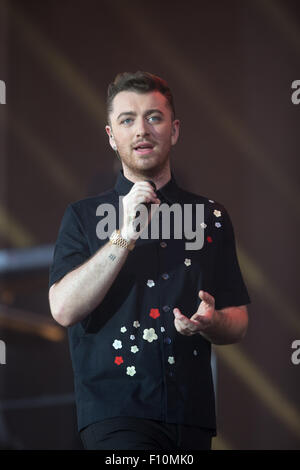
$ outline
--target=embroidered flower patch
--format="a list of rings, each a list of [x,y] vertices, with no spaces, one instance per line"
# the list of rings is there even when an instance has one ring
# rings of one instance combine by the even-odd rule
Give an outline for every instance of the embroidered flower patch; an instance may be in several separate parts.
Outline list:
[[[153,280],[148,280],[147,282],[147,286],[151,288],[152,287],[156,284],[155,283]]]
[[[134,353],[138,352],[139,350],[139,348],[135,345],[131,347],[131,352]]]
[[[207,237],[207,241],[210,243],[212,243],[213,239],[212,241],[212,237],[208,236]]]
[[[217,210],[213,210],[215,211],[213,212],[216,217],[220,217],[221,215],[221,211]]]
[[[200,224],[201,228],[205,229],[207,226],[207,224],[206,224],[203,222]]]
[[[150,312],[149,316],[155,319],[159,317],[160,315],[159,309],[155,308],[152,308],[150,311]]]
[[[168,363],[170,364],[174,364],[175,362],[175,360],[173,356],[169,356],[168,359]]]
[[[122,356],[116,356],[115,359],[115,364],[120,365],[124,362]]]
[[[130,335],[130,340],[134,340],[135,338],[135,336],[134,335]]]
[[[136,374],[136,371],[135,366],[131,366],[127,367],[127,369],[126,374],[132,376]]]
[[[162,326],[160,329],[162,333],[165,332],[165,328]]]
[[[116,339],[115,341],[114,339],[113,346],[115,349],[121,349],[122,347],[122,343],[121,341]]]
[[[221,227],[221,223],[217,222],[216,221],[215,225],[218,229],[219,228]]]
[[[133,326],[133,327],[138,328],[140,327],[140,325],[139,321],[134,321]]]
[[[127,330],[125,326],[124,326],[119,330],[123,333],[125,333]]]
[[[184,263],[186,266],[190,266],[191,264],[191,259],[186,258],[184,262]]]
[[[153,340],[157,340],[158,338],[158,337],[155,332],[154,328],[149,328],[151,329],[145,329],[143,333],[143,339],[151,343]]]

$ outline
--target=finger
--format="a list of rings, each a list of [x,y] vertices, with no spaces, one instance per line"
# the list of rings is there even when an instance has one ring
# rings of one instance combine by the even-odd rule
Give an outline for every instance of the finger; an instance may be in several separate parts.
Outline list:
[[[188,318],[184,316],[178,308],[174,308],[173,311],[175,318],[182,321]]]
[[[179,308],[175,307],[173,310],[174,316],[178,319],[185,320],[189,321],[188,322],[192,320],[192,316],[190,319],[183,314],[181,312]]]
[[[210,324],[211,322],[211,317],[210,313],[209,315],[197,313],[195,313],[191,319],[193,321],[199,325],[201,325],[205,326]]]
[[[200,290],[198,295],[201,299],[202,300],[210,305],[214,305],[215,301],[214,297],[209,294],[209,293],[202,290]]]
[[[178,326],[177,330],[181,332],[183,331],[188,332],[192,332],[196,331],[199,325],[199,323],[192,320],[187,317],[181,313],[179,309],[175,308],[173,311],[175,318],[175,326]]]
[[[132,193],[134,196],[147,194],[148,195],[152,195],[150,196],[156,197],[156,194],[153,188],[136,188],[134,192]]]
[[[141,189],[144,190],[150,190],[155,192],[154,188],[153,187],[150,183],[143,181],[145,182],[139,182],[135,183],[131,190],[133,192],[134,192]]]
[[[174,324],[177,331],[182,334],[187,335],[192,335],[196,333],[199,329],[199,324],[195,323],[197,322],[192,322],[187,319],[182,320],[175,318]]]
[[[178,312],[174,312],[175,320],[175,324],[177,324],[181,330],[189,328],[191,323],[190,320],[179,312],[177,311]]]
[[[132,188],[132,189],[135,188],[140,188],[138,187],[146,188],[150,188],[154,189],[152,185],[147,181],[139,181],[135,183],[134,184]]]
[[[142,190],[144,191],[140,191],[135,194],[135,200],[139,202],[140,203],[147,203],[151,202],[155,204],[159,201],[160,202],[155,192],[150,190]]]

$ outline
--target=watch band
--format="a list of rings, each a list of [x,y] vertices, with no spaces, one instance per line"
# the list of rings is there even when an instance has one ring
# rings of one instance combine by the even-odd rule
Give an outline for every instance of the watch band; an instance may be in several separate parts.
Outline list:
[[[110,243],[113,244],[117,245],[121,247],[126,248],[130,251],[132,251],[133,250],[135,246],[135,242],[133,241],[129,242],[122,237],[119,229],[117,229],[113,231],[110,237]]]

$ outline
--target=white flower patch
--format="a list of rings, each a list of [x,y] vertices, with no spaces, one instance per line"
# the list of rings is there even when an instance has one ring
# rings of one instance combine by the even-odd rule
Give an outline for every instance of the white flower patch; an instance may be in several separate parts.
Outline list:
[[[121,341],[116,339],[117,340],[114,340],[113,344],[112,344],[115,349],[121,349],[122,347],[122,343]]]
[[[221,211],[217,210],[213,210],[215,211],[213,212],[216,217],[220,217],[221,215]]]
[[[168,363],[170,364],[174,364],[175,362],[175,360],[173,356],[169,356],[168,359]]]
[[[194,350],[193,353],[194,356],[197,356],[198,354],[197,350]]]
[[[131,366],[127,367],[127,369],[126,374],[132,376],[136,374],[136,371],[135,366]]]
[[[190,266],[191,264],[191,259],[186,258],[184,262],[184,263],[186,266]]]
[[[137,353],[139,350],[139,348],[135,345],[131,347],[131,352],[133,353]]]
[[[215,225],[218,229],[219,228],[221,227],[221,223],[217,222],[216,221]]]
[[[153,280],[148,280],[147,282],[147,286],[151,288],[152,287],[156,284],[155,283]]]
[[[158,338],[157,334],[155,332],[154,328],[149,328],[151,329],[145,329],[143,333],[143,339],[151,343],[153,340],[157,340]]]
[[[165,332],[165,328],[162,326],[160,329],[163,334]]]
[[[130,340],[135,340],[135,336],[134,335],[130,335]]]
[[[200,224],[201,228],[205,229],[207,226],[207,224],[206,224],[203,222]]]
[[[138,328],[140,327],[140,325],[139,321],[134,321],[133,323],[133,327]]]
[[[119,330],[123,333],[125,333],[127,330],[125,326],[124,326]]]

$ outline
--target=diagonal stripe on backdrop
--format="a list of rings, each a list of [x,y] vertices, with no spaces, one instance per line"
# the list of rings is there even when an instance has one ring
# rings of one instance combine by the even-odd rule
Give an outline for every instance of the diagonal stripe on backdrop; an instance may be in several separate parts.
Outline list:
[[[129,3],[117,2],[108,2],[110,7],[128,23],[132,29],[141,39],[144,45],[154,53],[156,58],[160,59],[166,69],[184,84],[184,89],[191,97],[194,103],[204,107],[211,118],[232,140],[240,151],[242,156],[248,160],[253,166],[262,173],[264,177],[286,201],[293,209],[295,215],[300,216],[300,206],[298,202],[300,198],[300,189],[285,174],[283,168],[271,158],[255,138],[250,133],[239,117],[225,108],[215,90],[211,90],[203,74],[200,75],[198,70],[180,54],[179,50],[172,43],[155,25],[150,24],[146,9],[147,5],[143,3],[143,8],[135,0]]]

